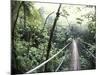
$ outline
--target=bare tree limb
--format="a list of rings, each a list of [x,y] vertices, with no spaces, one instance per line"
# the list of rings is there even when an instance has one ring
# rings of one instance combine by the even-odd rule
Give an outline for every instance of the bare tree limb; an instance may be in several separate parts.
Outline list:
[[[46,17],[43,28],[41,31],[42,33],[44,29],[48,19],[54,12],[55,11],[52,12]]]

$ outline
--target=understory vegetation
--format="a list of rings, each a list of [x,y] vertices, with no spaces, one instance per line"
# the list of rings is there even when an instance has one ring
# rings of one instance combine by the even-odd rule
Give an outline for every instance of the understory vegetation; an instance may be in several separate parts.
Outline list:
[[[80,43],[78,44],[80,59],[80,69],[82,70],[91,69],[95,69],[96,67],[96,22],[96,7],[91,5],[77,5],[59,4],[39,3],[37,3],[29,1],[11,1],[11,38],[12,42],[11,46],[13,47],[11,49],[12,53],[11,58],[12,64],[11,62],[12,68],[12,73],[14,74],[25,73],[30,70],[34,68],[42,63],[47,60],[55,54],[60,50],[74,38],[78,38],[80,39]],[[71,53],[70,46],[69,46],[62,51],[62,52],[49,62],[38,69],[34,71],[34,73],[49,72],[55,72],[55,71],[63,59],[64,59],[63,63],[57,71],[70,71],[70,67]],[[45,6],[45,4],[50,5],[55,5],[58,6],[51,9],[47,9],[49,8]],[[44,7],[42,6],[43,4],[44,6]]]

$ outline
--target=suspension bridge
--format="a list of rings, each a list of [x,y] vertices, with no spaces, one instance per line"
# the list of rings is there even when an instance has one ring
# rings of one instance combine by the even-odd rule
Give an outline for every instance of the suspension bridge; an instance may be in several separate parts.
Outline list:
[[[79,52],[81,52],[78,47],[78,44],[85,44],[91,47],[92,45],[85,42],[79,38],[75,39],[73,39],[66,44],[68,45],[66,45],[55,54],[47,60],[42,63],[34,68],[26,72],[26,74],[28,74],[36,72],[36,70],[42,67],[47,63],[49,62],[56,57],[63,51],[64,51],[64,49],[68,48],[70,46],[71,53],[71,57],[70,60],[71,58],[70,66],[70,70],[75,70],[73,71],[78,70],[80,70],[81,69],[80,64],[80,57]],[[66,58],[65,59],[66,52],[58,66],[55,70],[56,73],[58,70],[59,70],[63,63]],[[88,52],[92,58],[93,57],[95,59],[96,59],[95,55],[91,54],[93,53],[91,52],[85,48],[85,46],[82,47],[85,49],[84,51]]]

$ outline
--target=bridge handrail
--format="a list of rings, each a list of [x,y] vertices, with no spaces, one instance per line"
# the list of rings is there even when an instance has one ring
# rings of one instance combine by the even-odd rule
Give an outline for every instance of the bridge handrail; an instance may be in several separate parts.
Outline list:
[[[92,46],[94,45],[88,44],[90,43],[84,42],[81,38],[80,40],[81,42],[91,47]]]
[[[63,63],[65,59],[65,56],[63,56],[62,60],[56,69],[55,72],[57,72]]]
[[[85,48],[85,46],[82,47],[95,59],[97,58],[90,52],[90,51]],[[82,43],[82,42],[81,41],[81,43]]]
[[[34,71],[38,69],[47,63],[54,58],[59,54],[67,47],[72,43],[70,42],[59,51],[47,60],[42,63],[36,67],[26,72],[26,74],[32,73]]]

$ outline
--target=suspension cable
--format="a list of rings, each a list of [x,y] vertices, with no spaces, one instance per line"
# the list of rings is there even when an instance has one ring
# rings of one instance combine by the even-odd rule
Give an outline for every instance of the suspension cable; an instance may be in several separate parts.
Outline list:
[[[97,58],[90,52],[90,51],[86,49],[84,45],[83,44],[83,48],[95,59]],[[82,44],[82,43],[81,42],[81,44]]]
[[[84,41],[80,39],[81,42],[91,47],[92,46],[94,45],[88,44],[90,43],[84,42]]]
[[[71,42],[70,42],[65,46],[63,48],[50,58],[42,63],[36,67],[32,69],[25,73],[27,74],[31,73],[36,70],[38,69],[50,61],[63,51],[63,50],[71,44]]]
[[[56,72],[59,70],[64,61],[66,56],[66,52],[65,52],[63,57],[61,61],[55,71]]]
[[[63,63],[65,59],[65,56],[63,56],[62,60],[55,71],[56,72],[57,72]]]

